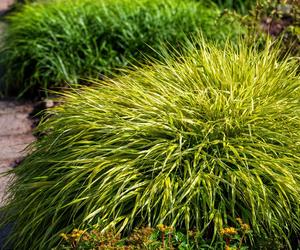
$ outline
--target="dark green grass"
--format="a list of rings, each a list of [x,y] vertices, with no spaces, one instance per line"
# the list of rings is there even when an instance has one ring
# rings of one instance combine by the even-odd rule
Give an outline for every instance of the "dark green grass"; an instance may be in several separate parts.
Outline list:
[[[42,88],[47,89],[52,87],[63,86],[70,83],[79,83],[80,79],[92,76],[97,77],[102,74],[109,74],[115,69],[144,58],[141,54],[155,56],[155,51],[161,46],[162,42],[167,42],[176,47],[190,35],[200,31],[207,37],[214,40],[223,41],[242,32],[239,24],[229,18],[219,18],[220,12],[215,6],[209,7],[203,4],[184,0],[169,0],[165,1],[153,0],[110,0],[106,1],[98,0],[69,0],[67,1],[49,1],[49,3],[37,3],[25,5],[22,10],[6,18],[10,25],[5,35],[4,44],[0,49],[0,63],[5,70],[3,90],[7,93],[13,93],[22,94]]]
[[[289,236],[300,236],[300,81],[296,73],[298,65],[296,60],[290,59],[277,60],[278,53],[267,44],[261,53],[255,47],[248,48],[242,43],[236,50],[228,43],[223,50],[206,44],[200,39],[196,49],[184,56],[164,54],[165,62],[147,66],[123,76],[64,94],[64,103],[49,112],[50,117],[41,124],[38,130],[45,135],[32,146],[33,153],[18,167],[12,171],[17,177],[10,188],[11,196],[9,205],[1,210],[7,214],[2,223],[14,222],[14,232],[9,237],[17,249],[46,249],[57,244],[59,233],[100,220],[103,230],[115,227],[122,232],[129,232],[132,228],[147,225],[154,227],[161,223],[181,228],[199,230],[203,237],[214,238],[224,225],[234,225],[236,217],[243,218],[251,227],[256,235],[279,239],[289,247]]]

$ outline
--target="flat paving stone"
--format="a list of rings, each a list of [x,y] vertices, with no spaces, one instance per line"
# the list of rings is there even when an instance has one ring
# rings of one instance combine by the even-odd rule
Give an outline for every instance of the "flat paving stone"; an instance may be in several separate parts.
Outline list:
[[[12,169],[15,164],[20,160],[25,157],[28,152],[27,146],[35,140],[35,137],[31,134],[32,129],[32,125],[33,121],[29,119],[29,114],[33,109],[33,105],[30,103],[21,103],[13,101],[0,101],[0,173],[6,172]],[[4,206],[5,191],[7,187],[12,176],[4,176],[0,174],[0,206]]]
[[[9,184],[12,179],[13,176],[11,175],[7,175],[1,176],[1,174],[2,174],[10,170],[11,170],[10,164],[12,164],[8,161],[2,161],[0,164],[0,206],[4,205],[5,201],[7,188]]]
[[[16,102],[12,101],[0,101],[0,114],[5,114],[20,113],[27,114],[33,111],[32,103],[24,103],[20,104]]]
[[[0,0],[0,11],[4,11],[8,9],[9,9],[9,7],[16,1],[12,0]]]
[[[36,139],[31,135],[33,134],[20,134],[20,135],[0,136],[0,143],[1,147],[0,156],[0,162],[3,160],[16,160],[25,157],[27,153],[25,149],[26,149],[27,145],[31,143]]]
[[[28,115],[27,113],[21,113],[1,114],[0,112],[0,136],[15,135],[25,134],[30,132],[32,129],[31,125],[32,127],[31,121],[27,119]],[[11,138],[6,138],[9,139]]]

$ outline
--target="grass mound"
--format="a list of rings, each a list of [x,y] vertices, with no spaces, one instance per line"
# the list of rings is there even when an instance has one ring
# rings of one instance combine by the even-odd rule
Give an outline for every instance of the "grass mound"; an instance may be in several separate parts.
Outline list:
[[[57,0],[46,2],[29,4],[25,5],[21,11],[8,17],[9,26],[4,40],[4,44],[0,50],[0,62],[4,69],[4,84],[2,88],[7,93],[15,93],[22,94],[42,88],[46,89],[58,86],[63,86],[67,83],[77,83],[83,78],[104,74],[108,74],[117,67],[121,67],[142,58],[141,53],[149,55],[155,55],[154,51],[160,47],[162,42],[168,42],[175,47],[185,40],[186,36],[200,31],[209,38],[216,40],[223,40],[240,32],[241,28],[237,23],[227,18],[219,18],[220,12],[217,8],[192,1],[174,0],[161,1],[157,0],[110,0],[106,1],[98,0]]]
[[[121,77],[65,94],[64,103],[50,112],[52,116],[38,127],[45,135],[33,145],[34,152],[13,172],[18,176],[11,187],[11,202],[3,211],[14,211],[6,216],[5,222],[15,222],[11,241],[25,249],[44,249],[55,244],[58,234],[87,223],[96,223],[99,219],[104,228],[114,227],[124,232],[141,225],[155,226],[161,223],[187,229],[197,228],[204,236],[212,237],[225,225],[235,223],[235,217],[243,218],[256,233],[288,239],[290,234],[299,234],[300,176],[300,81],[296,74],[298,64],[292,59],[277,61],[277,53],[268,46],[260,53],[255,47],[249,48],[241,44],[236,50],[228,43],[223,51],[211,45],[201,45],[202,41],[195,47],[200,47],[183,56],[166,56],[166,61],[145,67]]]

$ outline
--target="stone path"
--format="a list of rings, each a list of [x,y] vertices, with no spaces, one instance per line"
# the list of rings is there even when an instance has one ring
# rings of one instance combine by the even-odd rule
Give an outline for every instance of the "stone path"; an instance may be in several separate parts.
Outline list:
[[[0,174],[10,169],[16,165],[19,161],[23,159],[26,154],[26,147],[35,139],[31,132],[32,130],[32,122],[28,117],[30,112],[32,112],[32,103],[23,103],[4,101],[0,101]],[[0,206],[4,204],[3,197],[4,199],[4,193],[10,178],[8,176],[2,177],[0,175]]]
[[[7,175],[3,176],[1,174],[11,169],[17,165],[20,160],[26,155],[26,146],[35,140],[31,132],[32,130],[32,124],[33,122],[29,119],[29,115],[33,108],[33,105],[30,103],[22,103],[14,101],[0,101],[0,206],[3,206],[5,203],[5,197],[7,186],[8,186],[12,176]],[[5,240],[11,231],[11,223],[0,230],[0,249],[5,250],[12,250],[6,246],[4,249],[3,245]],[[4,215],[0,214],[0,219]]]
[[[15,0],[0,0],[0,12],[2,11],[6,11],[12,4],[14,1]]]
[[[18,162],[24,158],[26,154],[26,149],[29,144],[35,140],[35,139],[31,132],[32,130],[32,123],[34,122],[29,119],[29,115],[33,109],[33,103],[24,103],[13,101],[8,101],[0,100],[0,207],[5,204],[5,192],[12,176],[3,176],[2,174],[10,170],[18,164]],[[4,249],[3,244],[5,240],[11,231],[11,225],[7,225],[0,230],[0,249],[4,250],[9,250],[6,246]],[[0,0],[0,15],[6,13],[9,7],[15,0]],[[2,32],[6,25],[0,22],[0,41]],[[3,215],[0,214],[0,220]]]
[[[32,130],[32,122],[28,118],[29,113],[32,111],[32,104],[28,103],[23,103],[12,101],[0,101],[0,207],[4,204],[3,200],[5,191],[10,178],[9,176],[2,176],[1,174],[11,169],[16,165],[18,161],[22,160],[26,153],[25,149],[29,143],[31,143],[34,139],[34,138],[31,132]],[[13,4],[14,0],[0,0],[0,13],[4,13],[8,10],[9,6]],[[0,37],[1,35],[1,30],[5,27],[0,22]]]

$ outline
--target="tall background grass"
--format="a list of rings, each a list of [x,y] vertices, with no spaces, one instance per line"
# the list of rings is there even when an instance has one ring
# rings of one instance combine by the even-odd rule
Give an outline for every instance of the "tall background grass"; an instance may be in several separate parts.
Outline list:
[[[57,244],[59,232],[69,232],[72,228],[100,221],[104,230],[113,227],[125,233],[141,225],[154,226],[161,223],[187,229],[196,228],[203,237],[213,239],[224,225],[234,225],[238,216],[251,226],[255,235],[278,238],[289,248],[292,235],[298,238],[300,231],[299,207],[300,203],[300,81],[296,74],[298,64],[292,59],[277,60],[277,52],[268,45],[260,53],[256,47],[248,48],[242,44],[236,50],[229,44],[222,50],[199,40],[198,49],[192,48],[190,54],[183,56],[165,56],[165,62],[149,66],[94,86],[64,94],[64,103],[49,112],[50,117],[39,126],[39,131],[46,134],[33,145],[33,153],[17,168],[12,171],[17,177],[10,188],[11,194],[10,203],[2,210],[6,215],[2,224],[14,221],[14,229],[9,238],[16,248],[31,249],[46,249]]]
[[[7,17],[9,24],[4,40],[4,45],[0,49],[0,63],[4,69],[4,84],[1,88],[7,93],[13,93],[22,94],[42,88],[46,89],[57,86],[64,86],[68,83],[79,83],[81,78],[92,77],[97,77],[102,74],[110,74],[113,69],[125,66],[129,63],[143,58],[140,54],[155,55],[155,51],[160,47],[162,42],[169,42],[172,46],[176,47],[188,36],[200,31],[207,37],[213,40],[223,41],[242,32],[239,24],[227,17],[219,18],[220,12],[217,8],[190,0],[185,1],[179,0],[155,1],[145,0],[110,0],[106,1],[96,0],[73,0],[63,1],[55,0],[24,5],[20,10]]]

